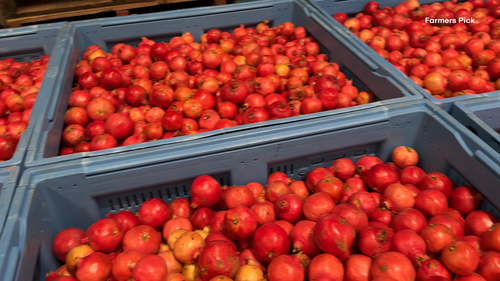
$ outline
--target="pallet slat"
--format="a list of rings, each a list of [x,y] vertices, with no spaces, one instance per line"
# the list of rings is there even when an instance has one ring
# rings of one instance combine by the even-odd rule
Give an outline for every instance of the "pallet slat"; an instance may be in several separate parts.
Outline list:
[[[0,15],[0,25],[6,27],[17,27],[27,23],[31,23],[87,15],[109,12],[116,12],[116,16],[124,16],[129,15],[129,10],[134,9],[166,4],[197,1],[195,0],[144,0],[140,1],[120,0],[73,0],[75,1],[56,2],[32,5],[24,7],[18,7],[14,15],[10,15],[6,14]],[[227,0],[211,0],[211,5],[222,5],[226,4]]]

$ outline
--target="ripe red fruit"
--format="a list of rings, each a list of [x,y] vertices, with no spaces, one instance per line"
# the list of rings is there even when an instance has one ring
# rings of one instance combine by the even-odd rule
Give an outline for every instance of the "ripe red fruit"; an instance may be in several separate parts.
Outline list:
[[[411,191],[406,187],[404,185],[395,183],[388,186],[385,190],[381,198],[381,206],[385,208],[395,212],[399,212],[406,208],[412,208],[415,204],[415,199]]]
[[[78,78],[78,83],[82,89],[90,90],[91,89],[99,84],[99,79],[94,73],[90,72],[87,72],[83,74]]]
[[[64,145],[69,147],[73,147],[77,144],[85,140],[85,129],[80,125],[76,124],[72,124],[72,125],[67,126],[64,130],[62,134],[62,140]]]
[[[373,280],[377,280],[377,278],[388,278],[386,279],[392,278],[396,280],[404,281],[415,280],[416,273],[411,262],[407,257],[400,253],[391,251],[383,253],[375,257],[372,263],[370,271],[372,276]]]
[[[275,181],[268,183],[265,188],[265,195],[266,199],[272,203],[274,203],[283,195],[291,193],[291,190],[289,185],[280,180],[275,180]]]
[[[214,211],[209,208],[205,207],[201,207],[203,208],[199,208],[194,211],[191,217],[191,222],[194,228],[197,229],[202,229],[207,226],[209,226],[215,214]]]
[[[339,259],[332,255],[328,254],[322,254],[313,258],[309,264],[307,270],[307,274],[308,280],[351,280],[349,279],[344,279],[344,267]]]
[[[351,203],[355,205],[363,211],[368,215],[372,215],[370,214],[379,206],[380,202],[377,202],[374,196],[375,193],[370,193],[366,191],[362,190],[362,191],[357,192],[352,195],[348,198],[347,203]]]
[[[235,240],[247,240],[251,238],[255,231],[257,227],[257,222],[255,216],[252,211],[248,208],[244,206],[239,206],[228,210],[224,218],[224,234],[231,238]]]
[[[316,222],[325,216],[332,213],[335,206],[335,202],[332,199],[327,193],[321,192],[317,192],[307,197],[304,203],[302,210],[305,219]]]
[[[281,281],[292,280],[294,279],[299,280],[305,280],[305,270],[306,264],[296,256],[281,255],[271,261],[271,262],[268,266],[268,271],[267,273],[269,280]]]
[[[236,247],[234,243],[226,241],[222,241],[213,241],[205,245],[198,258],[197,263],[197,267],[201,275],[204,280],[210,280],[215,277],[220,275],[234,278],[238,269],[240,261]]]
[[[391,156],[392,160],[395,164],[401,168],[404,168],[417,165],[419,158],[418,154],[413,148],[405,146],[399,146],[394,149]]]
[[[422,237],[415,232],[411,230],[406,229],[401,231],[396,232],[392,238],[392,250],[403,254],[411,261],[414,266],[419,265],[424,261],[430,258],[426,254],[426,243]]]
[[[90,147],[91,151],[95,151],[107,149],[117,147],[118,143],[116,139],[112,136],[108,134],[102,134],[93,138],[91,142]]]
[[[451,195],[452,187],[452,183],[450,179],[445,175],[441,173],[437,172],[433,172],[426,174],[418,184],[419,189],[423,191],[429,189],[434,189],[443,192],[447,198]]]
[[[356,170],[356,166],[354,164],[350,159],[346,158],[342,158],[334,161],[331,166],[334,172],[334,176],[344,181],[351,177],[355,174]]]
[[[326,216],[319,220],[314,228],[314,238],[317,245],[324,252],[337,256],[347,253],[353,244],[356,236],[356,231],[348,223],[348,222],[338,215],[332,214]],[[336,241],[336,243],[331,243],[327,241]]]
[[[180,217],[189,219],[191,216],[189,203],[188,199],[184,198],[177,198],[171,202],[168,206],[167,220]]]
[[[203,175],[196,178],[191,185],[190,193],[191,193],[191,208],[207,207],[211,207],[215,205],[220,199],[222,194],[222,190],[220,184],[213,178],[207,175]]]
[[[301,251],[305,254],[312,258],[320,254],[321,251],[316,244],[314,240],[314,234],[313,230],[316,224],[317,223],[310,221],[304,220],[297,223],[293,228],[290,234],[290,238],[293,244],[292,243],[293,248],[293,252],[297,252]]]
[[[483,198],[481,194],[469,186],[461,186],[452,190],[450,198],[450,207],[458,211],[462,214],[465,215],[479,208]]]
[[[386,228],[375,226],[369,226],[362,229],[358,234],[358,238],[357,243],[358,247],[362,253],[370,257],[373,257],[377,255],[391,250],[392,244],[391,238],[388,233]]]
[[[391,227],[395,232],[407,229],[411,230],[419,234],[423,228],[427,226],[427,222],[425,218],[421,212],[417,210],[412,208],[408,208],[403,210],[394,216],[392,220]]]
[[[416,280],[436,280],[434,279],[428,279],[431,277],[441,277],[446,279],[444,280],[451,280],[451,274],[441,262],[435,259],[431,259],[426,261],[422,262],[421,266],[417,267],[416,274]]]
[[[134,213],[130,211],[125,210],[118,212],[115,216],[114,214],[111,218],[117,221],[120,225],[122,232],[125,233],[132,228],[138,225],[138,220]]]
[[[441,191],[437,190],[429,189],[430,190],[425,190],[419,193],[415,198],[415,208],[421,212],[424,216],[428,217],[432,217],[432,216],[445,214],[448,210],[448,201],[445,195]]]
[[[117,139],[125,139],[134,134],[134,123],[131,118],[127,115],[119,113],[114,113],[107,118],[106,123],[106,132],[112,136]]]
[[[392,184],[397,183],[398,179],[398,174],[389,166],[385,164],[377,164],[369,169],[362,177],[370,188],[379,193],[383,193],[388,186]]]
[[[111,274],[111,260],[108,255],[100,252],[95,252],[83,258],[79,261],[77,270],[75,276],[79,280],[84,280],[107,281]]]
[[[93,224],[87,229],[87,233],[89,240],[89,244],[95,251],[99,252],[108,253],[116,250],[120,244],[124,234],[119,223],[113,219],[105,218],[99,220]]]
[[[298,196],[294,194],[285,194],[278,198],[275,205],[275,214],[279,219],[287,221],[291,223],[297,223],[301,219],[302,215],[303,207],[303,203],[302,199]],[[307,199],[304,203],[304,207],[306,205]]]
[[[491,213],[487,211],[481,210],[477,210],[468,214],[465,219],[465,233],[468,235],[475,235],[481,237],[488,231],[488,229],[498,222],[498,219]]]
[[[69,108],[65,115],[65,124],[77,124],[82,126],[86,126],[89,122],[89,118],[86,110],[82,107],[71,107],[73,108]]]
[[[288,253],[290,249],[290,240],[286,231],[281,227],[273,223],[269,223],[259,227],[255,232],[252,239],[252,251],[256,258],[261,262],[268,263],[278,256],[283,255]]]
[[[455,241],[455,239],[450,230],[445,225],[439,224],[430,224],[421,231],[421,236],[425,241],[428,251],[435,253],[439,253],[446,247]]]
[[[158,253],[160,247],[161,241],[161,236],[155,229],[150,226],[146,225],[140,225],[133,228],[126,232],[123,238],[122,244],[124,252],[128,250],[137,250],[145,254],[154,254]]]
[[[490,251],[495,251],[499,252],[500,246],[500,227],[499,229],[500,223],[496,223],[486,231],[482,237],[482,244],[485,250]]]
[[[445,225],[449,229],[453,236],[459,239],[463,238],[464,234],[464,228],[462,223],[452,216],[448,215],[444,214],[446,215],[437,215],[430,218],[428,222],[430,224],[441,224]]]
[[[168,206],[166,202],[162,199],[158,198],[153,198],[144,202],[139,209],[138,216],[139,223],[143,225],[148,225],[154,228],[158,229],[163,227],[168,218]]]
[[[345,271],[344,280],[348,281],[365,280],[370,280],[371,275],[370,270],[372,262],[372,258],[359,254],[355,254],[348,257],[344,262],[344,267]]]
[[[66,261],[66,257],[68,252],[73,248],[79,245],[86,244],[84,239],[88,236],[86,234],[83,230],[76,228],[67,228],[57,233],[53,240],[52,245],[52,249],[56,257],[61,261]]]
[[[487,280],[496,280],[500,278],[500,268],[497,266],[500,262],[500,253],[492,251],[487,251],[489,252],[486,252],[481,256],[477,272],[479,274]]]
[[[344,197],[344,183],[340,180],[338,178],[332,177],[325,177],[318,182],[315,188],[315,191],[319,193],[325,193],[329,195],[332,199],[334,203],[340,203]]]
[[[330,178],[334,177],[332,172],[328,169],[323,167],[318,167],[316,168],[315,168],[306,175],[306,184],[308,188],[311,192],[315,192],[316,188],[316,186],[320,180],[324,179],[325,178]]]
[[[132,279],[139,281],[162,281],[167,279],[168,273],[168,269],[164,259],[157,255],[146,255],[137,262],[132,272]]]
[[[103,71],[101,78],[100,76],[99,81],[100,86],[109,91],[116,89],[121,87],[123,83],[123,79],[122,76],[119,71],[113,68],[108,68]]]
[[[112,272],[113,278],[117,281],[125,281],[129,280],[132,276],[132,271],[138,261],[146,255],[138,250],[129,250],[121,253],[117,255],[115,259],[113,259],[112,264]]]
[[[372,168],[374,166],[378,164],[383,164],[383,161],[379,158],[375,156],[367,155],[362,157],[355,163],[357,172],[360,176],[364,176],[366,172]]]
[[[259,226],[263,225],[267,223],[272,223],[276,221],[276,214],[272,205],[268,204],[255,204],[250,207],[250,211],[254,212],[258,225]]]
[[[223,193],[221,200],[221,202],[225,209],[235,208],[240,205],[246,206],[247,207],[251,207],[256,201],[251,191],[245,186],[233,186]]]
[[[441,258],[445,266],[452,272],[457,275],[464,276],[472,274],[478,267],[479,261],[480,256],[478,251],[472,246],[465,242],[461,241],[458,241],[446,247],[442,252]]]
[[[98,97],[93,99],[88,103],[88,104],[86,108],[88,113],[88,115],[92,120],[97,121],[106,121],[106,120],[109,116],[115,112],[115,108],[113,104],[108,100],[103,98]]]

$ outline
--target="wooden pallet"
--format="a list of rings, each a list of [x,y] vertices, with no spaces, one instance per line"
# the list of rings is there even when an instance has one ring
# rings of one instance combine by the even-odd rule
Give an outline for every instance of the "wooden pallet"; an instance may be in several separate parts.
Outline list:
[[[15,6],[12,2],[15,0],[0,0],[4,7],[9,7],[9,9],[4,11],[4,15],[0,14],[0,25],[4,27],[15,27],[22,26],[23,24],[54,20],[65,18],[109,12],[115,12],[117,16],[124,16],[129,15],[129,10],[134,9],[166,4],[196,1],[197,0],[71,0],[73,1],[54,0],[58,2],[39,1],[35,1],[36,4],[27,6]],[[221,5],[226,4],[226,0],[211,0],[211,5]],[[14,6],[15,13],[12,12]]]

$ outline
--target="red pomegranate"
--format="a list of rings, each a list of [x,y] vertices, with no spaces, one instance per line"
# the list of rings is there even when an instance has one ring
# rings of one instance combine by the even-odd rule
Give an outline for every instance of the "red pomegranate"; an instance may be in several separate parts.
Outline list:
[[[457,241],[443,249],[441,257],[443,263],[449,270],[455,274],[462,276],[470,275],[477,269],[479,262],[480,256],[476,249],[472,246],[465,242],[461,241]]]
[[[299,280],[305,280],[305,270],[307,266],[300,258],[295,255],[294,256],[284,255],[280,255],[271,261],[271,262],[268,266],[267,274],[269,281],[276,281]]]
[[[447,215],[437,215],[432,217],[431,217],[428,222],[430,224],[440,224],[445,225],[449,229],[453,236],[459,239],[461,239],[464,235],[464,228],[460,221],[459,221],[455,218],[453,216]]]
[[[328,194],[335,203],[340,203],[344,197],[344,183],[339,179],[335,177],[326,177],[322,179],[316,184],[315,191],[319,193],[324,193]]]
[[[245,186],[234,186],[229,188],[226,192],[223,193],[221,200],[223,202],[223,206],[228,209],[236,207],[242,205],[248,207],[252,206],[256,201],[251,191]]]
[[[275,214],[279,219],[287,221],[291,223],[297,223],[301,219],[302,215],[303,208],[303,203],[302,199],[298,196],[294,194],[285,194],[278,198],[275,204]],[[304,204],[306,207],[307,198]]]
[[[169,208],[166,202],[159,198],[153,198],[144,202],[139,209],[138,216],[139,223],[144,225],[148,225],[154,228],[158,229],[163,227],[168,218],[168,212]]]
[[[313,258],[309,264],[307,268],[307,276],[308,280],[344,280],[344,268],[340,260],[336,257],[330,254],[322,254]]]
[[[233,279],[239,266],[240,262],[236,246],[233,243],[219,240],[220,241],[213,241],[205,245],[198,258],[197,263],[197,267],[203,279],[208,280],[217,276],[224,275]]]
[[[78,262],[78,268],[77,268],[75,276],[77,280],[88,281],[107,281],[111,274],[111,260],[108,255],[100,252],[95,252],[83,258]]]
[[[125,234],[122,241],[123,251],[132,250],[137,250],[145,254],[154,254],[158,253],[160,247],[161,241],[161,236],[155,229],[150,226],[146,225],[140,225],[131,229],[127,232]]]
[[[249,265],[254,266],[258,268],[263,272],[265,273],[267,270],[267,268],[260,263],[253,254],[251,249],[243,249],[245,250],[241,251],[239,256],[240,266],[247,265]]]
[[[417,266],[416,275],[416,280],[419,281],[425,281],[429,280],[429,277],[438,276],[445,278],[445,280],[451,280],[451,275],[450,273],[443,264],[439,261],[434,259],[430,259],[423,262],[422,263],[418,268]]]
[[[402,184],[408,184],[417,185],[426,174],[425,173],[422,169],[416,166],[411,166],[409,167],[403,168],[400,173],[399,178]]]
[[[314,240],[314,234],[313,230],[316,224],[317,223],[310,221],[304,220],[297,223],[293,228],[290,234],[290,238],[292,242],[293,252],[297,252],[301,251],[305,254],[312,258],[320,254],[321,251],[316,244]]]
[[[434,253],[440,253],[443,249],[451,244],[455,241],[455,237],[452,235],[450,230],[445,225],[439,224],[430,224],[421,231],[421,236],[425,241],[428,251]]]
[[[68,252],[73,248],[79,245],[86,244],[86,240],[87,234],[83,230],[76,228],[67,228],[57,233],[53,240],[52,245],[52,249],[57,258],[61,261],[66,261],[66,257]]]
[[[104,218],[99,220],[93,224],[87,229],[87,233],[89,240],[89,244],[94,250],[99,252],[108,253],[116,250],[120,244],[123,237],[124,233],[121,228],[121,226],[116,220],[108,218]]]
[[[335,207],[335,203],[329,195],[320,191],[309,196],[304,202],[302,210],[305,219],[312,221],[318,221],[323,217],[331,213]]]
[[[469,186],[461,186],[452,190],[450,197],[450,207],[458,211],[463,215],[465,215],[479,208],[480,205],[483,199],[482,195],[475,190]]]
[[[183,229],[187,231],[192,231],[193,229],[192,225],[189,219],[180,217],[178,218],[174,218],[167,221],[164,226],[162,232],[162,236],[166,242],[167,240],[168,242],[168,236],[169,238],[171,232],[178,229]]]
[[[394,216],[392,220],[391,227],[396,232],[407,229],[411,230],[419,234],[423,228],[427,226],[427,222],[425,218],[422,213],[415,209],[409,208],[403,210]]]
[[[375,226],[369,226],[364,228],[359,232],[358,237],[357,243],[358,247],[362,253],[370,257],[373,257],[377,255],[391,250],[392,244],[391,238],[387,232],[386,228]]]
[[[334,176],[344,181],[354,175],[356,171],[356,167],[352,161],[353,160],[351,160],[347,158],[342,158],[334,161],[331,166],[334,172]]]
[[[383,208],[376,208],[370,215],[370,220],[373,222],[379,222],[384,224],[388,226],[391,225],[392,220],[392,216],[393,216],[391,211]]]
[[[487,211],[481,210],[476,210],[468,214],[465,219],[465,234],[470,235],[475,235],[481,237],[487,232],[489,228],[493,226],[493,224],[498,222],[498,219],[491,213]]]
[[[143,281],[162,281],[167,279],[168,273],[168,269],[165,260],[161,257],[157,255],[147,255],[142,258],[136,263],[134,268],[132,271],[132,280]]]
[[[490,251],[483,253],[483,254],[480,258],[479,267],[478,265],[477,273],[483,277],[487,280],[496,280],[500,279],[500,267],[498,266],[500,262],[500,253],[492,251]]]
[[[173,200],[168,207],[167,218],[167,220],[179,217],[190,218],[191,214],[190,212],[189,201],[185,198],[178,198],[174,200]]]
[[[257,222],[255,216],[251,210],[247,207],[239,205],[239,206],[228,210],[224,218],[224,234],[231,238],[235,240],[247,240],[251,238],[257,227]]]
[[[195,210],[192,215],[190,220],[192,224],[195,229],[202,229],[207,226],[209,226],[215,214],[213,210],[209,208],[205,207],[203,207]]]
[[[355,255],[350,255],[344,263],[344,270],[345,272],[343,281],[368,281],[372,280],[370,270],[372,262],[372,258],[363,255],[357,254],[353,254]],[[343,279],[338,279],[341,280]]]
[[[386,187],[381,198],[381,206],[385,208],[395,212],[399,212],[406,208],[412,208],[415,204],[415,199],[412,192],[408,188],[401,184],[396,183],[390,185]]]
[[[289,186],[284,182],[280,180],[275,180],[275,181],[268,183],[265,188],[265,195],[266,199],[272,203],[274,203],[283,195],[291,193],[291,190]]]
[[[499,252],[500,246],[500,233],[500,223],[496,223],[488,229],[484,234],[482,237],[482,244],[485,250],[490,251],[495,251]]]
[[[132,272],[137,262],[145,256],[145,254],[137,250],[129,250],[121,253],[117,255],[115,259],[113,259],[112,264],[112,272],[113,278],[117,281],[125,281],[129,280],[132,276]]]
[[[191,185],[190,193],[191,195],[191,208],[207,207],[211,207],[215,205],[220,199],[222,194],[222,190],[220,184],[213,178],[207,175],[203,175],[196,178]]]
[[[425,190],[421,192],[416,196],[415,201],[415,208],[421,212],[424,216],[428,217],[432,217],[432,216],[445,214],[448,210],[448,201],[445,195],[441,191],[437,190],[429,189],[430,190]]]
[[[267,223],[272,223],[276,221],[276,214],[273,206],[269,204],[255,204],[250,207],[250,209],[254,214],[258,224],[258,227]]]
[[[415,280],[416,273],[411,262],[407,257],[400,253],[396,252],[385,252],[375,257],[371,266],[370,270],[373,280],[376,280],[376,278],[392,278],[398,281],[410,281]]]
[[[419,158],[418,154],[413,148],[405,146],[399,146],[394,149],[391,156],[392,161],[399,167],[403,169],[404,168],[417,165]]]
[[[418,184],[419,189],[423,191],[429,189],[434,189],[443,192],[447,198],[451,195],[452,187],[452,183],[450,179],[445,175],[441,173],[437,172],[431,172],[422,178],[422,179]]]
[[[385,164],[377,164],[369,169],[362,177],[370,188],[379,193],[383,193],[388,186],[392,184],[397,183],[398,179],[398,174],[389,166]]]
[[[255,232],[252,238],[252,251],[256,258],[261,262],[265,263],[269,263],[278,256],[287,254],[290,250],[290,240],[286,231],[280,226],[276,224],[272,223],[268,223],[259,227]]]
[[[357,232],[369,225],[368,224],[368,216],[360,209],[353,204],[347,203],[336,205],[331,213],[337,215],[342,218]]]
[[[392,238],[392,250],[403,254],[411,261],[414,266],[421,265],[421,263],[429,258],[426,254],[426,243],[422,237],[415,232],[411,230],[406,229],[401,231],[396,232]]]
[[[316,243],[321,250],[334,256],[338,256],[348,252],[353,244],[356,236],[356,231],[348,223],[348,222],[338,215],[332,214],[333,215],[328,215],[319,220],[314,228],[314,238]],[[329,243],[332,239],[338,243]]]

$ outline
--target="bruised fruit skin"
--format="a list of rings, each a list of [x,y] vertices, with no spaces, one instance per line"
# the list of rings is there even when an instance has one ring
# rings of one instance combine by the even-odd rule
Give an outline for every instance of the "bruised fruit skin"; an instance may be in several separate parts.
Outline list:
[[[337,215],[328,215],[319,220],[314,228],[314,232],[315,242],[322,251],[337,256],[347,253],[353,244],[356,236],[356,232],[344,219]],[[333,241],[334,243],[328,241]]]
[[[213,241],[205,245],[205,246],[201,252],[197,262],[197,267],[203,279],[208,280],[219,275],[224,275],[234,279],[240,263],[236,246],[232,242],[220,241]]]

